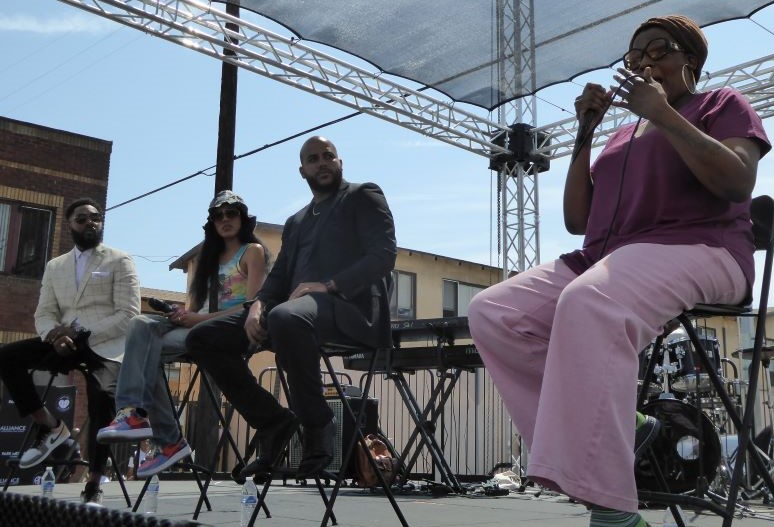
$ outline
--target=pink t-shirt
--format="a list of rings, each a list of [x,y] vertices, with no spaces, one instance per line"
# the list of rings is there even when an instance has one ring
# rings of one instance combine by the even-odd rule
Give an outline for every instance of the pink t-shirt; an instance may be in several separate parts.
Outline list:
[[[620,247],[633,243],[684,244],[704,244],[714,247],[725,247],[739,264],[750,285],[754,280],[754,249],[749,212],[750,201],[735,203],[716,197],[697,180],[675,150],[658,129],[652,128],[638,138],[631,139],[635,125],[631,124],[622,127],[611,137],[591,168],[594,190],[583,248],[559,257],[575,272],[581,274],[605,255]],[[759,117],[744,96],[729,87],[695,95],[679,111],[685,118],[717,141],[735,137],[755,139],[764,155],[771,147]],[[620,187],[620,203],[616,206]],[[629,153],[624,167],[627,148]]]

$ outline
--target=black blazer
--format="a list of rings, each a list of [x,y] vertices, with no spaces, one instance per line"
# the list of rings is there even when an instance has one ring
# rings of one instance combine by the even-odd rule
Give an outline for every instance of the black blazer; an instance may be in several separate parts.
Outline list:
[[[394,268],[397,251],[393,218],[382,191],[375,183],[354,184],[343,180],[341,186],[330,207],[320,214],[318,234],[312,249],[314,264],[320,274],[319,281],[334,280],[340,294],[334,297],[334,315],[337,327],[350,338],[370,345],[391,346],[389,299],[392,283],[390,271]],[[286,220],[282,236],[282,245],[274,265],[256,298],[265,304],[267,312],[274,306],[286,301],[291,293],[291,282],[296,261],[298,244],[298,228],[311,205],[311,203]]]

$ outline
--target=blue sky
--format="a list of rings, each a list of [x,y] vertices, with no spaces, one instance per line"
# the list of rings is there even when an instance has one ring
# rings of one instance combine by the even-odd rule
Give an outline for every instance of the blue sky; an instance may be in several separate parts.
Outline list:
[[[113,141],[108,196],[108,207],[215,164],[221,65],[218,61],[53,0],[3,0],[0,9],[0,115]],[[369,116],[359,116],[318,132],[334,140],[344,161],[345,177],[352,181],[375,181],[383,188],[395,216],[399,246],[497,266],[493,177],[482,157]],[[201,176],[107,213],[104,242],[134,255],[143,287],[185,291],[185,276],[179,271],[168,271],[169,262],[198,243],[215,182],[211,177]],[[348,108],[257,75],[240,71],[235,152],[240,154],[353,112]],[[243,196],[260,221],[280,224],[312,197],[297,171],[301,138],[235,162],[234,190]],[[704,69],[714,71],[770,54],[774,49],[774,8],[766,8],[750,20],[728,22],[707,28],[711,54]],[[539,177],[541,260],[545,262],[580,245],[582,238],[565,233],[561,215],[561,198],[567,159],[558,159]],[[590,79],[607,86],[612,80],[612,71],[606,69],[540,92],[537,113],[540,126],[565,118],[584,82]],[[774,157],[773,153],[761,162],[756,193],[774,193]],[[766,123],[768,134],[774,139],[774,123]]]

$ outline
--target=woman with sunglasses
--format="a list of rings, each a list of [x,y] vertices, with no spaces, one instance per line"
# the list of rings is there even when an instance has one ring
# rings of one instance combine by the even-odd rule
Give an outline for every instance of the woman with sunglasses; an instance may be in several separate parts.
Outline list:
[[[536,483],[562,492],[591,506],[591,526],[646,526],[639,514],[634,471],[635,456],[658,433],[658,421],[636,413],[638,352],[664,330],[665,323],[698,303],[738,304],[749,298],[754,268],[749,208],[759,158],[771,148],[759,118],[743,95],[726,88],[701,93],[695,88],[708,52],[705,38],[697,24],[680,15],[651,18],[637,28],[610,90],[588,83],[575,103],[580,130],[565,186],[564,213],[567,231],[586,235],[582,248],[495,285],[476,296],[469,307],[469,324],[476,345],[530,453],[527,476]],[[618,130],[591,164],[591,135],[610,104],[630,110],[639,120]]]
[[[97,437],[103,443],[137,441],[153,437],[157,452],[138,467],[136,477],[145,478],[162,471],[190,454],[191,450],[185,439],[180,436],[175,418],[160,373],[161,364],[172,362],[185,353],[185,339],[190,329],[200,322],[231,312],[241,311],[245,301],[254,297],[268,273],[268,253],[253,232],[256,217],[248,215],[248,210],[242,198],[226,189],[217,194],[210,204],[207,222],[204,226],[205,236],[198,256],[196,269],[189,291],[189,308],[178,306],[161,315],[140,315],[131,320],[127,335],[125,352],[117,386],[116,407],[121,408],[110,425],[99,430]],[[216,311],[209,312],[209,286],[212,280],[218,280],[218,303]]]

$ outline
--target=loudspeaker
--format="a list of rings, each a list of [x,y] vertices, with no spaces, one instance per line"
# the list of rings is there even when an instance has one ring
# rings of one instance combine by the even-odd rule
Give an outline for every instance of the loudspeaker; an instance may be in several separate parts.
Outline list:
[[[343,472],[343,477],[351,477],[354,473],[354,465],[355,455],[351,456],[348,468],[343,471],[341,469],[343,450],[348,444],[355,432],[354,423],[350,416],[344,412],[343,404],[339,398],[330,398],[325,400],[333,412],[336,423],[336,436],[334,442],[334,455],[332,461],[326,469],[333,472]],[[366,403],[365,416],[363,423],[363,431],[364,435],[378,432],[378,400],[370,397]],[[288,459],[290,469],[298,468],[302,455],[302,449],[299,434],[297,433],[292,437],[289,447],[289,454]],[[356,411],[360,403],[360,399],[347,397],[347,401]]]

